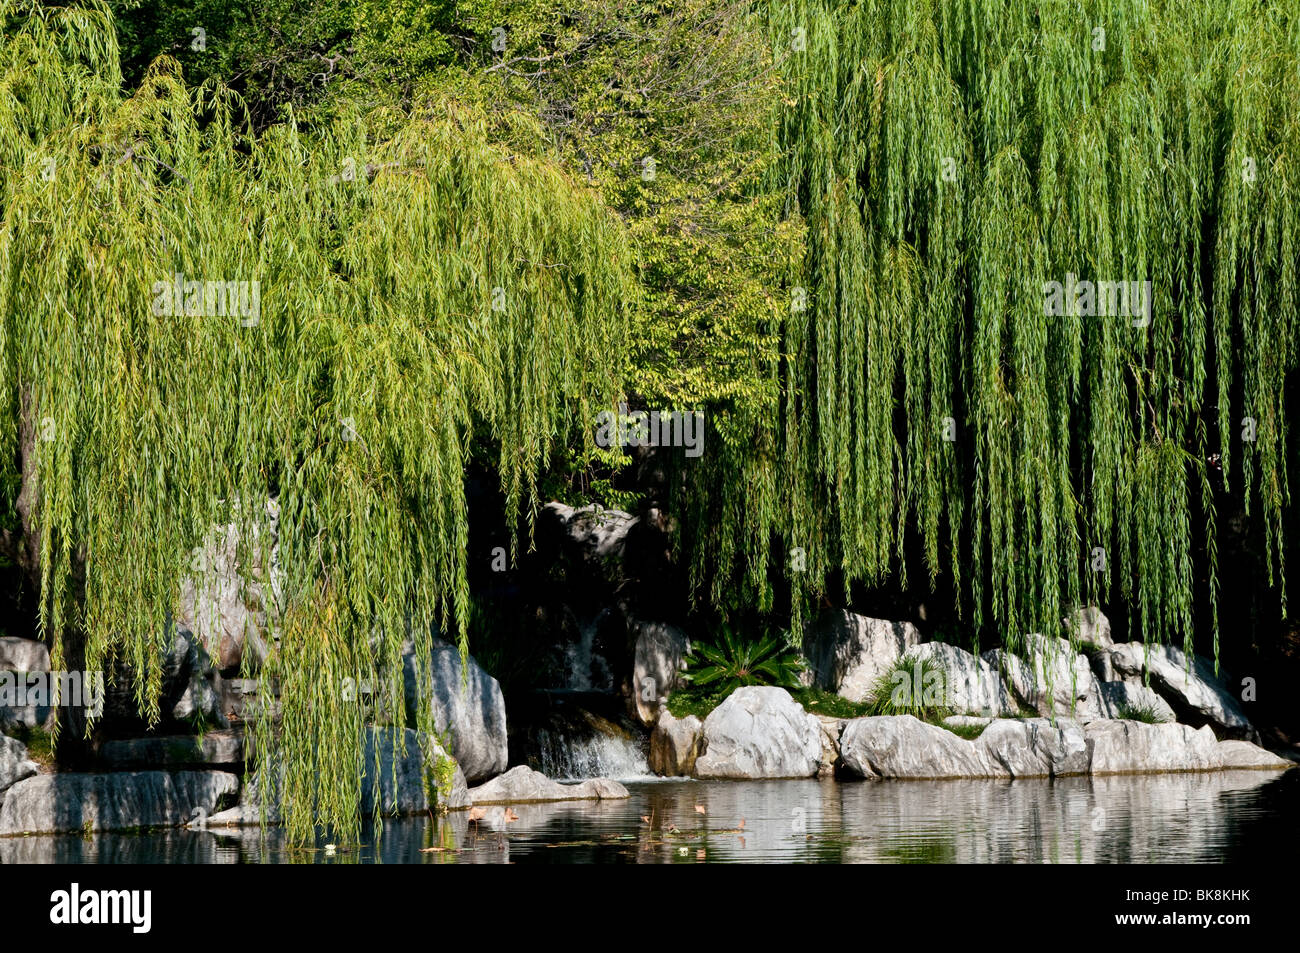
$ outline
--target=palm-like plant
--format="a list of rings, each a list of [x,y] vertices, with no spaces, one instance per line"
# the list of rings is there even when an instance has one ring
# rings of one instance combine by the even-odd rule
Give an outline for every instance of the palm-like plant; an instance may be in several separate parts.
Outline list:
[[[719,695],[726,696],[739,687],[754,685],[771,685],[790,688],[797,686],[797,675],[805,667],[799,656],[785,642],[784,634],[777,630],[767,630],[757,640],[747,641],[735,631],[729,623],[723,623],[718,632],[715,644],[698,644],[692,652],[685,677],[695,688],[718,686]]]

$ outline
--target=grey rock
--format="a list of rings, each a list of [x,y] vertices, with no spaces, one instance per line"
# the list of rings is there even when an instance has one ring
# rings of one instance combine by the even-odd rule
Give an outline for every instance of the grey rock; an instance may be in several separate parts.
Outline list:
[[[637,622],[634,627],[635,637],[632,686],[636,717],[645,725],[653,725],[660,712],[659,702],[669,696],[677,685],[679,673],[686,668],[686,657],[690,650],[690,641],[684,632],[669,624],[654,622]]]
[[[560,784],[525,766],[518,766],[482,785],[469,789],[468,795],[472,804],[504,804],[552,801],[622,799],[630,796],[626,788],[615,781],[603,778],[591,779],[575,784]]]
[[[373,813],[377,796],[380,814],[393,815],[424,813],[430,809],[429,794],[435,785],[434,776],[438,762],[449,757],[436,740],[426,737],[422,747],[420,734],[412,729],[368,728],[364,758],[360,810],[363,816]],[[282,818],[278,794],[273,790],[269,797],[263,796],[261,775],[251,771],[246,779],[236,806],[208,817],[209,827],[237,826],[279,823]],[[454,766],[450,793],[436,805],[446,810],[460,810],[470,806],[464,774]],[[277,789],[283,777],[283,769],[279,767],[274,776]]]
[[[942,719],[943,724],[955,727],[986,727],[996,719],[990,717],[966,715],[952,715]]]
[[[1208,725],[1197,730],[1182,724],[1154,724],[1124,720],[1098,720],[1085,726],[1085,735],[1092,750],[1091,773],[1098,774],[1143,773],[1167,771],[1190,771],[1213,770],[1222,766],[1217,741]]]
[[[695,765],[695,777],[703,779],[750,779],[811,777],[817,773],[822,762],[822,729],[817,717],[806,712],[784,689],[767,686],[747,686],[736,690],[708,715],[704,723],[704,748]]]
[[[56,709],[49,705],[19,704],[18,680],[28,674],[45,674],[50,672],[50,658],[48,650],[42,642],[16,637],[0,637],[0,730],[15,727],[51,729],[56,719]]]
[[[451,752],[470,784],[487,779],[504,771],[508,764],[508,745],[505,701],[498,682],[478,665],[471,655],[468,660],[467,680],[462,682],[462,664],[458,648],[435,638],[431,652],[430,669],[423,694],[428,704],[432,705],[435,725],[440,735],[449,734]],[[406,705],[410,724],[417,724],[417,657],[412,653],[404,658]]]
[[[1126,709],[1149,708],[1162,722],[1173,722],[1177,720],[1174,712],[1169,705],[1157,692],[1135,680],[1097,682],[1099,705],[1102,716],[1108,718],[1123,718]]]
[[[849,720],[840,737],[841,764],[848,775],[872,779],[920,779],[1006,777],[1006,769],[986,756],[983,749],[943,728],[925,723],[909,715],[856,718]]]
[[[0,793],[17,783],[38,773],[38,766],[28,759],[28,753],[26,747],[15,739],[0,735]]]
[[[971,714],[997,717],[1017,714],[1017,707],[997,670],[986,661],[958,647],[938,641],[920,644],[903,654],[908,661],[923,660],[943,671],[945,682],[944,705],[959,714]]]
[[[1086,643],[1102,648],[1107,648],[1114,645],[1110,621],[1097,606],[1088,606],[1075,610],[1065,621],[1067,626],[1074,630],[1079,642]]]
[[[1294,763],[1250,742],[1239,740],[1223,740],[1218,743],[1218,752],[1221,764],[1224,769],[1252,769],[1285,770],[1295,767]]]
[[[137,738],[109,740],[100,745],[97,754],[99,761],[110,770],[150,768],[172,768],[194,766],[221,766],[227,769],[238,769],[244,761],[244,738],[242,732],[233,730],[217,730],[201,735],[159,735]]]
[[[1063,717],[1089,721],[1101,716],[1093,689],[1094,679],[1087,657],[1073,651],[1068,640],[1061,638],[1048,638],[1039,634],[1026,635],[1023,655],[1003,649],[993,649],[982,654],[981,659],[1002,674],[1016,699],[1023,705],[1045,717]]]
[[[833,777],[835,765],[839,763],[840,755],[840,737],[844,728],[847,723],[847,719],[836,718],[831,716],[817,715],[822,730],[822,749],[821,760],[818,772],[818,777]]]
[[[841,610],[834,610],[825,613],[805,631],[802,649],[808,664],[803,680],[806,686],[814,685],[855,702],[867,701],[879,679],[909,649],[922,643],[919,631],[909,623],[876,619]]]
[[[1226,685],[1214,673],[1212,663],[1198,656],[1189,657],[1174,646],[1150,646],[1149,650],[1140,643],[1124,643],[1113,647],[1110,652],[1111,662],[1126,681],[1143,678],[1146,668],[1150,670],[1150,685],[1161,694],[1180,717],[1187,713],[1195,720],[1214,725],[1219,734],[1235,738],[1255,739],[1257,734]]]
[[[234,523],[214,526],[197,554],[196,573],[183,582],[177,623],[194,633],[205,652],[216,660],[216,668],[232,675],[239,670],[245,654],[249,655],[251,670],[255,673],[269,652],[266,633],[270,616],[277,615],[283,602],[284,575],[278,561],[278,503],[272,499],[264,504],[262,513],[245,528],[249,539],[241,537],[241,527]]]
[[[180,696],[172,708],[172,717],[178,720],[200,719],[205,723],[229,727],[229,722],[221,706],[220,676],[198,638],[189,629],[178,625],[176,629],[173,654],[178,659],[171,663],[184,683]]]
[[[655,773],[666,776],[688,777],[693,771],[703,734],[703,724],[698,717],[691,715],[678,719],[665,708],[661,710],[650,739],[649,766]]]
[[[380,813],[387,815],[421,813],[430,809],[429,794],[433,785],[433,775],[426,776],[426,760],[419,733],[409,729],[380,728],[369,729],[362,789],[362,814],[374,811],[376,796]],[[451,791],[442,806],[451,811],[469,807],[467,780],[457,764],[453,770]],[[437,763],[448,759],[448,755],[434,739],[427,739],[429,766],[434,771]],[[405,743],[404,754],[399,748]]]
[[[43,642],[16,637],[5,636],[0,638],[0,671],[6,671],[26,673],[50,672],[50,654]]]
[[[861,718],[848,721],[840,740],[842,763],[847,774],[874,779],[913,779],[1053,777],[1086,774],[1089,769],[1089,753],[1082,727],[1074,721],[1061,720],[1055,725],[1045,718],[992,720],[974,742],[962,738],[943,728],[904,715]]]
[[[1054,777],[1088,774],[1090,766],[1090,756],[1082,726],[1073,720],[1061,719],[1054,724],[1046,718],[1006,719],[993,721],[973,743],[992,764],[1002,766],[1010,777]]]
[[[979,656],[995,670],[1002,673],[1017,701],[1046,718],[1075,718],[1087,723],[1101,716],[1093,686],[1092,668],[1086,656],[1071,649],[1069,640],[1031,634],[1024,638],[1024,657],[1004,649],[992,649]]]
[[[234,774],[220,771],[148,772],[92,774],[72,773],[40,775],[18,782],[8,790],[0,807],[0,834],[51,833],[182,825],[198,813],[210,815],[236,795],[240,783]]]
[[[628,532],[637,521],[636,517],[624,511],[600,508],[594,505],[577,509],[558,502],[550,502],[543,509],[544,515],[557,522],[571,543],[580,549],[585,560],[594,563],[621,561]]]

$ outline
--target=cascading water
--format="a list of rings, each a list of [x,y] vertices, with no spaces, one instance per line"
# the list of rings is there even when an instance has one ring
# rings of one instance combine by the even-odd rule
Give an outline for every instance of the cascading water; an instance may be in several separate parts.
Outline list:
[[[648,776],[650,772],[645,754],[638,739],[622,736],[598,735],[587,738],[576,738],[542,729],[537,734],[537,768],[549,777],[562,780],[601,777],[624,779]]]
[[[651,776],[646,754],[647,740],[642,730],[623,714],[613,711],[617,704],[615,695],[599,693],[545,692],[536,694],[535,710],[529,713],[522,734],[511,742],[511,749],[522,753],[524,763],[554,779],[569,780],[599,777],[623,779]],[[591,709],[604,709],[610,716],[598,714]]]

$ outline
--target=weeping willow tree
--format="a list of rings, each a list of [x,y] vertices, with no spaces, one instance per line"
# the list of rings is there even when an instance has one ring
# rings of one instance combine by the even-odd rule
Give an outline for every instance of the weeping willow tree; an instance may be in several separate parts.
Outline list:
[[[279,791],[292,837],[302,839],[320,825],[356,836],[364,744],[363,708],[345,697],[350,680],[400,674],[403,641],[415,637],[418,668],[427,671],[431,629],[464,633],[468,608],[464,471],[475,435],[490,434],[504,495],[512,507],[531,507],[534,474],[546,464],[553,440],[588,440],[595,407],[613,404],[626,348],[624,314],[637,300],[622,229],[593,195],[549,164],[491,146],[482,117],[448,102],[427,103],[411,115],[363,117],[317,129],[291,122],[250,137],[235,97],[219,87],[187,90],[172,60],[159,59],[133,94],[120,94],[111,21],[99,7],[53,11],[8,1],[0,5],[0,130],[4,213],[0,230],[0,391],[7,406],[0,434],[40,587],[40,625],[60,669],[71,651],[88,671],[127,663],[141,711],[156,719],[173,609],[215,524],[238,528],[243,566],[269,566],[269,534],[259,531],[269,499],[279,508],[277,558],[288,598],[261,675],[278,686],[281,721],[262,705],[251,740],[263,783]]]
[[[772,187],[787,194],[787,213],[806,219],[808,254],[784,327],[783,406],[775,431],[785,440],[753,507],[716,494],[700,519],[697,571],[745,572],[759,588],[770,533],[782,539],[796,599],[821,591],[833,576],[849,586],[906,577],[905,536],[916,531],[931,584],[943,572],[955,580],[959,606],[977,626],[997,627],[1012,644],[1022,632],[1059,627],[1064,609],[1083,600],[1117,597],[1131,606],[1143,638],[1191,644],[1197,583],[1194,566],[1208,567],[1204,610],[1216,611],[1215,493],[1222,485],[1266,526],[1268,580],[1285,594],[1283,516],[1289,504],[1285,379],[1296,372],[1300,247],[1300,8],[1248,0],[1000,0],[867,0],[851,4],[808,2],[769,5],[770,38],[785,82]],[[1107,313],[1076,282],[1150,282],[1151,295],[1138,315]],[[1064,308],[1050,306],[1048,282],[1063,284]]]

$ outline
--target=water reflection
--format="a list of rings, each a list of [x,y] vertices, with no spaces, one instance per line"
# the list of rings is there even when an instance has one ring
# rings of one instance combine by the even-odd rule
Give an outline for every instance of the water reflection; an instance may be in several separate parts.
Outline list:
[[[440,820],[408,818],[387,822],[382,839],[367,835],[362,845],[334,850],[289,848],[280,830],[255,828],[0,839],[0,862],[119,863],[676,863],[731,862],[968,863],[1223,862],[1293,857],[1300,843],[1300,771],[1280,776],[1253,771],[1047,780],[838,783],[833,781],[713,782],[678,780],[629,783],[633,798],[622,802],[580,802],[513,806],[514,821],[502,807],[488,808],[484,818],[472,823],[463,811]]]

